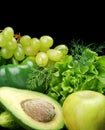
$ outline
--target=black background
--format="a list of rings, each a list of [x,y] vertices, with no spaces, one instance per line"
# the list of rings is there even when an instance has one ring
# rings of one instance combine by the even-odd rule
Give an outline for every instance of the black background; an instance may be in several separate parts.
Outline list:
[[[0,29],[2,29],[7,26],[10,26],[14,28],[15,33],[19,33],[22,35],[28,34],[32,37],[38,37],[38,38],[43,35],[48,35],[52,36],[54,40],[54,44],[60,44],[62,43],[67,44],[73,39],[80,39],[88,43],[95,42],[100,44],[100,43],[105,41],[105,29],[104,12],[104,8],[98,4],[98,6],[95,5],[95,2],[94,4],[87,2],[81,4],[76,2],[72,3],[71,2],[67,3],[66,1],[64,2],[58,1],[58,4],[57,2],[45,1],[44,2],[40,1],[36,2],[37,1],[24,1],[23,3],[20,1],[16,1],[11,3],[7,3],[8,6],[5,9],[5,3],[2,10],[1,8],[0,25]],[[5,10],[6,9],[5,13],[3,10]]]

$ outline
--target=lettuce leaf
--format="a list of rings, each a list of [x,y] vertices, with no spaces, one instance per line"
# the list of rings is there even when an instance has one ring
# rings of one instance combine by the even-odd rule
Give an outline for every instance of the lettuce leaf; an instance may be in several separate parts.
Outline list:
[[[87,48],[82,52],[80,59],[77,60],[75,59],[70,55],[68,55],[63,59],[55,64],[56,71],[53,75],[53,77],[50,83],[50,88],[49,86],[48,94],[57,100],[62,104],[67,96],[72,93],[76,91],[85,90],[91,90],[100,92],[105,94],[105,56],[101,57],[95,52]]]

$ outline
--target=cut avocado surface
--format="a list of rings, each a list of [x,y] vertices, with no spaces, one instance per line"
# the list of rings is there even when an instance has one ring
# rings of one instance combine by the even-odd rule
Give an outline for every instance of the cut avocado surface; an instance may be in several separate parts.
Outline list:
[[[34,91],[28,90],[24,90],[15,88],[7,87],[1,87],[0,90],[0,103],[11,113],[21,126],[27,130],[59,130],[63,128],[64,127],[64,123],[62,113],[62,109],[60,105],[57,101],[46,95],[42,93]]]

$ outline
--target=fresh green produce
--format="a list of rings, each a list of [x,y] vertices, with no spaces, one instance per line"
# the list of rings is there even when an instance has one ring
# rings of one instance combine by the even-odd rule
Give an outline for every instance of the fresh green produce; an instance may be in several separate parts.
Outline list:
[[[50,60],[53,61],[57,62],[57,61],[61,60],[63,56],[65,56],[68,52],[68,48],[67,46],[62,44],[62,45],[59,46],[54,48],[53,46],[54,42],[54,40],[51,36],[47,35],[44,35],[39,38],[34,37],[32,38],[28,35],[24,35],[22,36],[18,34],[15,34],[13,28],[11,27],[5,27],[0,33],[0,57],[4,59],[5,59],[5,61],[13,59],[17,60],[19,63],[23,61],[26,57],[30,57],[31,56],[35,57],[36,63],[38,66],[45,67],[49,64]]]
[[[36,56],[36,59],[35,57],[37,65],[44,67],[47,66],[49,60],[48,57],[47,53],[43,52],[39,52]]]
[[[105,55],[104,51],[105,47],[105,42],[97,43],[98,42],[87,43],[80,39],[76,40],[77,39],[75,39],[71,40],[68,44],[68,49],[69,47],[68,54],[73,56],[73,58],[78,60],[81,56],[84,50],[87,48],[97,53],[99,54],[97,55],[102,55],[100,56]]]
[[[105,56],[98,56],[98,53],[95,52],[90,50],[91,49],[85,48],[78,60],[73,58],[73,56],[71,55],[67,55],[60,61],[55,63],[55,71],[53,72],[52,81],[51,79],[49,90],[47,91],[49,96],[53,97],[55,99],[61,103],[62,104],[66,97],[70,94],[77,91],[82,90],[93,90],[99,92],[103,94],[105,94]]]
[[[27,89],[41,92],[46,93],[47,89],[48,91],[50,81],[52,77],[52,70],[50,70],[50,69],[38,66],[35,62],[35,58],[33,57],[27,57],[21,64],[15,63],[14,64],[2,65],[0,68],[0,87],[3,86],[9,86],[23,89]]]
[[[0,126],[4,128],[6,128],[12,130],[16,130],[17,129],[18,130],[22,128],[23,127],[19,127],[21,126],[17,123],[16,122],[11,114],[7,111],[3,111],[0,115]]]
[[[17,48],[17,41],[14,36],[14,32],[13,28],[9,27],[7,27],[3,29],[1,33],[0,31],[0,49],[1,47],[0,51],[0,55],[5,59],[9,59],[13,57],[15,49]]]
[[[1,42],[0,49],[0,65],[1,63],[0,70],[0,86],[9,86],[14,87],[14,86],[18,88],[35,90],[37,91],[44,92],[44,93],[48,90],[49,86],[49,83],[52,77],[52,70],[53,66],[56,62],[61,60],[68,52],[68,47],[65,45],[60,45],[54,48],[52,46],[54,43],[54,42],[53,38],[47,35],[44,35],[39,38],[39,39],[35,37],[32,38],[28,35],[19,36],[21,35],[15,35],[14,32],[13,28],[9,27],[5,27],[0,33],[0,44]],[[28,58],[29,61],[30,56],[33,60],[34,58],[35,66],[32,65],[31,67],[25,64],[25,62]],[[5,40],[5,44],[2,45],[2,42],[3,44]],[[48,73],[48,77],[47,75]]]
[[[51,36],[47,35],[44,35],[38,38],[36,37],[32,37],[28,35],[24,35],[22,36],[19,34],[15,34],[13,28],[11,27],[7,27],[0,31],[0,87],[4,87],[8,86],[12,88],[26,89],[36,91],[38,91],[47,95],[53,98],[59,102],[62,105],[68,95],[81,90],[92,90],[100,93],[105,95],[105,57],[103,49],[105,48],[105,44],[87,43],[82,42],[84,41],[78,40],[72,40],[68,46],[64,44],[62,44],[55,46],[54,44],[54,40]],[[2,109],[1,109],[0,113],[1,112],[5,111]]]
[[[1,87],[0,90],[0,104],[7,110],[9,111],[14,118],[15,121],[21,126],[27,130],[36,130],[34,129],[43,130],[59,130],[63,128],[64,124],[63,118],[61,105],[55,100],[52,98],[42,93],[29,90],[17,89],[18,88],[5,87]]]
[[[4,65],[1,67],[0,68],[0,86],[4,86],[7,85],[13,87],[14,85],[19,88],[27,88],[26,84],[26,80],[28,77],[29,75],[27,74],[32,72],[31,68],[32,69],[33,68],[27,65],[13,65],[9,64],[11,65]]]
[[[47,35],[44,35],[40,37],[40,51],[45,51],[45,52],[51,48],[53,46],[54,42],[53,38],[52,37]]]
[[[31,37],[28,35],[24,35],[22,36],[21,36],[19,41],[20,43],[23,47],[28,46],[30,45]]]
[[[31,87],[31,90],[34,90],[42,92],[46,94],[49,88],[50,80],[51,82],[52,76],[53,74],[51,69],[47,68],[39,67],[35,68],[34,69],[33,67],[32,72],[29,76],[27,80],[27,86]]]
[[[25,58],[25,53],[21,45],[19,44],[17,44],[17,47],[14,52],[14,59],[16,59],[18,61],[23,61]]]
[[[104,130],[105,128],[105,96],[103,94],[93,91],[88,90],[85,90],[81,91],[75,92],[67,96],[67,97],[64,102],[62,107],[62,111],[64,119],[64,121],[68,129],[69,130]]]
[[[7,27],[3,29],[2,34],[5,39],[6,40],[10,41],[13,37],[14,36],[14,32],[13,28],[9,27]]]
[[[30,75],[33,71],[33,67],[36,67],[37,66],[34,61],[30,58],[30,59],[28,58],[21,63],[23,64],[17,64],[19,65],[15,64],[12,64],[4,65],[0,67],[0,86],[8,86],[24,89],[28,89],[42,91],[42,88],[38,87],[40,88],[35,88],[36,86],[33,88],[32,89],[31,84],[27,83],[28,81],[28,79]],[[44,87],[43,88],[44,90]]]
[[[48,58],[51,60],[56,62],[61,60],[63,58],[63,54],[62,51],[61,51],[54,49],[49,49],[47,52]]]
[[[62,44],[58,45],[53,49],[61,51],[63,55],[64,56],[68,54],[69,50],[67,46],[68,45]]]

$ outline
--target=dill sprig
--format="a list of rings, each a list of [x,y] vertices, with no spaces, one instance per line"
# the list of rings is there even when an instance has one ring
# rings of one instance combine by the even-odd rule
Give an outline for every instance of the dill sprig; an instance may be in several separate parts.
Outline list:
[[[74,59],[78,60],[79,59],[80,59],[82,52],[87,48],[88,48],[93,51],[99,54],[99,55],[103,55],[104,53],[105,46],[105,42],[99,43],[91,42],[93,43],[87,43],[80,39],[76,40],[75,39],[71,40],[71,41],[68,46],[69,50],[69,52],[68,53],[74,57]]]
[[[51,71],[47,68],[39,67],[35,67],[37,68],[33,68],[32,73],[30,74],[28,79],[27,82],[28,89],[39,91],[45,93],[49,87],[49,84],[51,80],[52,76],[52,75]]]

